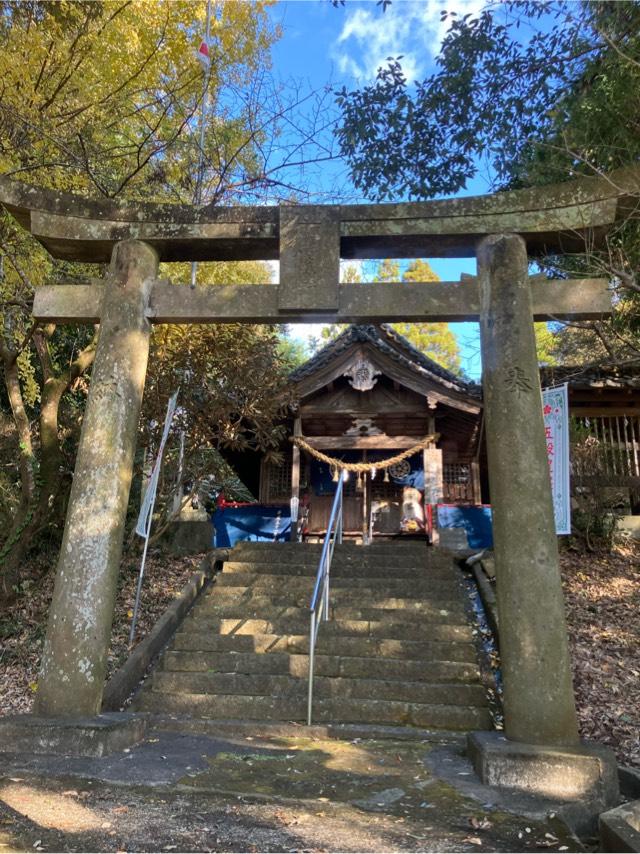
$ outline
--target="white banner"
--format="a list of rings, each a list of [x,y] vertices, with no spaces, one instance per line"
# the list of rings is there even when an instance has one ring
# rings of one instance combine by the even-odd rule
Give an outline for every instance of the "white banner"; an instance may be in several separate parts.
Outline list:
[[[542,390],[544,424],[548,463],[551,478],[552,494],[557,535],[571,534],[570,468],[569,419],[568,384]]]
[[[170,430],[176,407],[178,391],[169,399],[162,436],[155,461],[141,507],[135,531],[140,537],[147,538],[150,530],[152,514],[156,496],[163,453]]]

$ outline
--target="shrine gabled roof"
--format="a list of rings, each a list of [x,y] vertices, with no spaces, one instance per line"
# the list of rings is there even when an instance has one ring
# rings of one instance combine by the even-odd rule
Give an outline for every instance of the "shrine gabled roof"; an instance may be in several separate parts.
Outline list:
[[[640,390],[640,365],[614,365],[610,366],[562,366],[554,367],[548,366],[542,367],[540,371],[542,386],[558,385],[567,382],[570,388],[575,390],[596,389],[635,389]]]
[[[298,383],[329,365],[333,360],[355,344],[368,344],[380,351],[406,369],[451,391],[478,400],[482,397],[478,386],[465,380],[441,366],[415,347],[389,324],[378,325],[351,325],[342,333],[319,351],[290,375],[291,382]]]

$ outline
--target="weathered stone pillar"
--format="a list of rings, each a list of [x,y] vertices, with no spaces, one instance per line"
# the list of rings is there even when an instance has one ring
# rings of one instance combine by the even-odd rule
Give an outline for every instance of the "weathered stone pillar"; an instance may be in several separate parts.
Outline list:
[[[543,422],[541,393],[533,327],[526,246],[520,235],[506,234],[485,237],[478,246],[478,273],[481,297],[481,333],[486,430],[495,553],[506,734],[508,739],[532,744],[569,745],[577,743],[578,736],[558,554]]]
[[[35,713],[44,716],[92,716],[100,711],[122,545],[123,533],[149,349],[150,325],[145,316],[151,284],[157,273],[158,259],[155,250],[141,241],[127,241],[115,245],[107,278],[98,346],[83,423],[45,643]]]

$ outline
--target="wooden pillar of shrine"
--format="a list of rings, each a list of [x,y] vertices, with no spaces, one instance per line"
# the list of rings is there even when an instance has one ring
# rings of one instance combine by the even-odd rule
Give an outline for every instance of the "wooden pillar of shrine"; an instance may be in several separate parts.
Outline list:
[[[443,451],[433,446],[423,449],[424,492],[425,514],[428,506],[432,515],[432,526],[430,538],[431,545],[438,545],[440,540],[437,523],[437,505],[444,500],[443,487]],[[430,428],[431,433],[436,432]]]
[[[299,509],[300,487],[300,472],[301,456],[299,447],[294,443],[292,454],[291,489],[291,539],[296,542],[299,538],[299,524],[300,514]],[[301,419],[300,416],[295,416],[293,432],[294,437],[302,435]]]
[[[430,522],[429,540],[431,545],[437,546],[440,541],[437,514],[437,504],[443,501],[443,472],[442,451],[436,448],[435,443],[430,447],[423,450],[424,491],[425,519],[425,530],[429,527],[428,513],[431,517]],[[435,413],[437,406],[437,402],[427,397],[428,412],[427,425],[427,434],[436,435],[436,424]]]
[[[371,486],[370,473],[367,471],[363,471],[361,476],[362,492],[362,545],[369,545],[369,529],[371,493]],[[362,455],[362,463],[368,463],[368,455],[367,450],[363,450]]]

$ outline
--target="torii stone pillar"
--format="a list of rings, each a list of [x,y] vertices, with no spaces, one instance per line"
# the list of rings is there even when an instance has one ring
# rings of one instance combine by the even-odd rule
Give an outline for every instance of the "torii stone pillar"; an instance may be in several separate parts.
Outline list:
[[[500,627],[500,648],[504,685],[505,733],[509,740],[540,745],[569,746],[578,744],[578,734],[548,466],[528,275],[528,261],[525,241],[517,234],[490,235],[480,242],[477,253],[481,306],[481,334],[486,430]]]
[[[146,315],[149,293],[159,265],[155,250],[143,242],[132,240],[115,244],[107,277],[100,321],[100,335],[84,418],[46,637],[35,712],[43,716],[91,716],[100,712],[121,553],[124,527],[149,350],[150,328]]]

